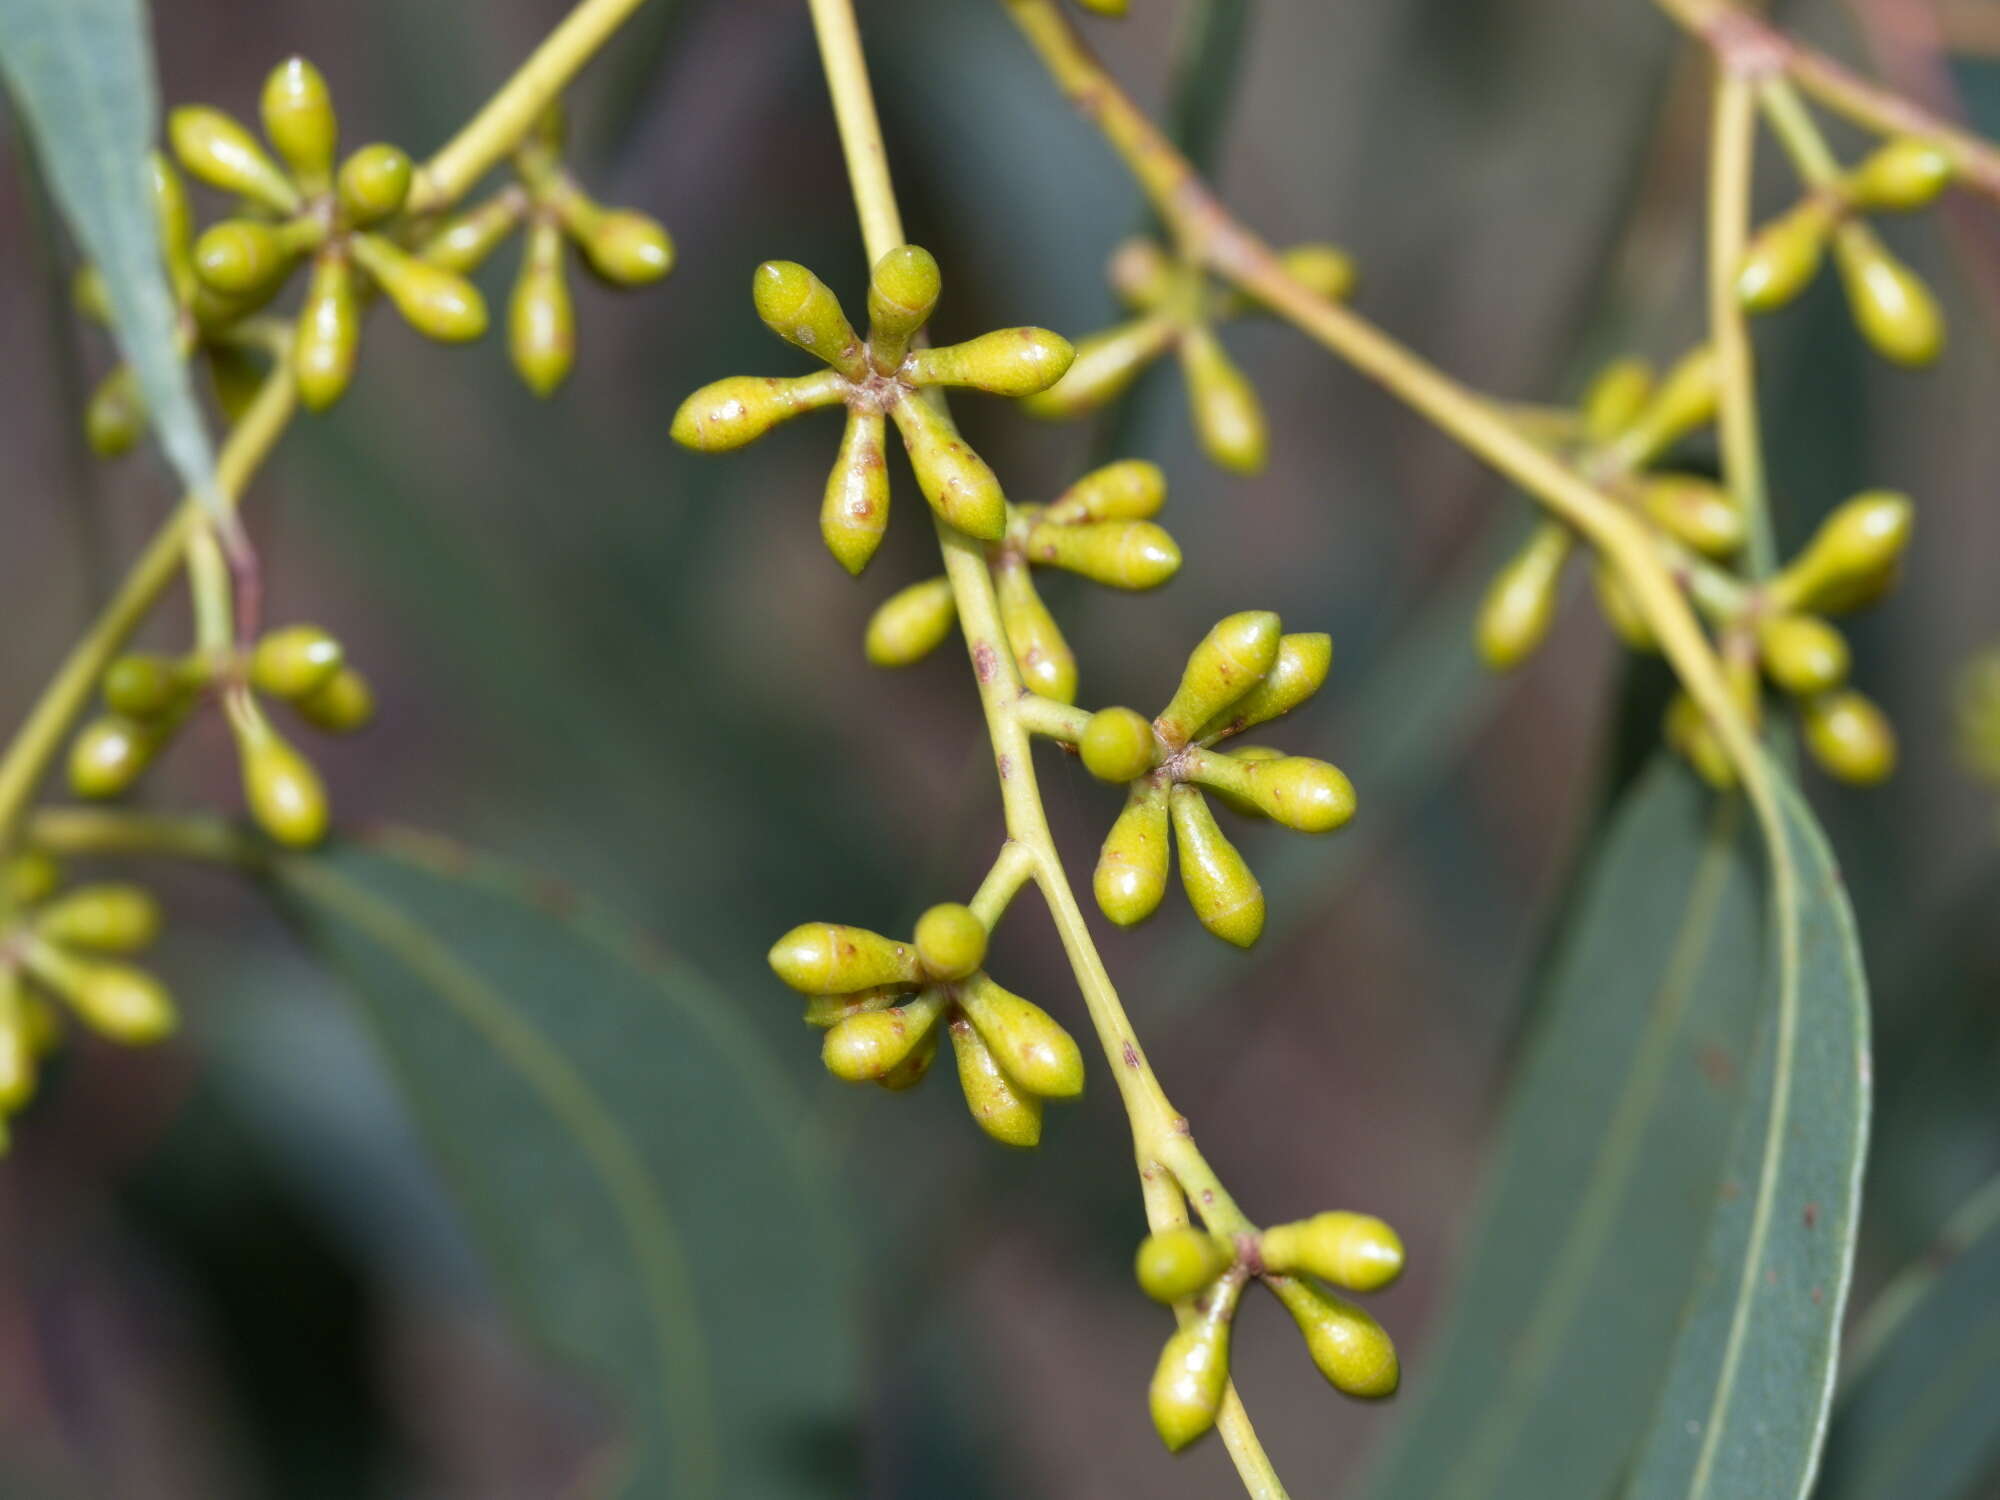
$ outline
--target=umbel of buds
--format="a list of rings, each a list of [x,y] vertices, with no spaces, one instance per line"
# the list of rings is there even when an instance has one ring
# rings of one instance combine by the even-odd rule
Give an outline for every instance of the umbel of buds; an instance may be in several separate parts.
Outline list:
[[[849,572],[858,574],[874,555],[888,523],[889,491],[884,444],[886,422],[895,423],[923,494],[942,521],[980,540],[999,543],[1007,531],[1008,512],[1001,486],[990,468],[962,439],[942,406],[922,394],[927,388],[963,386],[1020,397],[1047,389],[1069,368],[1074,352],[1067,340],[1043,328],[1003,329],[940,349],[914,346],[942,291],[939,270],[930,252],[908,244],[890,251],[874,265],[868,295],[868,337],[856,334],[832,291],[806,268],[790,261],[766,261],[753,276],[753,299],[759,316],[773,332],[827,364],[820,373],[794,377],[731,377],[705,386],[688,397],[673,419],[672,436],[685,446],[711,452],[743,447],[785,420],[811,410],[841,404],[847,411],[846,428],[823,496],[820,527],[828,548]]]
[[[1401,1274],[1405,1254],[1399,1236],[1378,1218],[1346,1212],[1327,1212],[1303,1221],[1238,1236],[1217,1234],[1191,1225],[1156,1232],[1141,1243],[1136,1262],[1137,1280],[1148,1296],[1182,1310],[1182,1324],[1163,1347],[1148,1395],[1153,1422],[1168,1449],[1179,1452],[1214,1426],[1228,1382],[1231,1323],[1245,1284],[1259,1280],[1290,1312],[1320,1373],[1341,1393],[1364,1400],[1392,1396],[1400,1381],[1399,1361],[1391,1338],[1365,1310],[1326,1289],[1324,1284],[1363,1294],[1386,1287]]]
[[[941,1033],[950,1038],[967,1107],[982,1130],[1004,1144],[1030,1148],[1040,1141],[1044,1100],[1073,1098],[1083,1090],[1082,1054],[1068,1032],[1041,1008],[1002,987],[985,972],[988,928],[968,906],[947,902],[924,913],[910,942],[898,942],[865,929],[822,923],[801,924],[778,940],[768,958],[782,981],[807,996],[805,1020],[826,1032],[822,1054],[827,1070],[846,1081],[902,1090],[922,1081],[939,1049]]]

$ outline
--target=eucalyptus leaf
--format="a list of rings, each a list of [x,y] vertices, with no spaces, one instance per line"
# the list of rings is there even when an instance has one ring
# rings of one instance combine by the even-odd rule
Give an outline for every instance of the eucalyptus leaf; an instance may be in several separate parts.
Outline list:
[[[1532,1005],[1530,1031],[1503,1110],[1496,1149],[1441,1336],[1410,1362],[1405,1391],[1413,1406],[1365,1493],[1375,1500],[1524,1497],[1540,1500],[1597,1500],[1616,1485],[1657,1397],[1726,1152],[1756,1023],[1763,960],[1761,887],[1750,821],[1740,800],[1718,799],[1675,762],[1660,754],[1616,806],[1585,869]]]
[[[36,140],[48,183],[84,251],[103,276],[118,344],[136,376],[154,429],[184,488],[221,516],[212,445],[177,343],[177,309],[163,267],[147,159],[155,134],[159,103],[147,14],[141,0],[0,0],[0,73]]]
[[[800,1499],[852,1492],[844,1460],[853,1418],[852,1256],[832,1192],[834,1174],[813,1143],[800,1099],[731,1012],[730,1001],[570,892],[432,840],[405,835],[273,865],[277,889],[306,931],[357,983],[367,1014],[517,1323],[588,1380],[612,1411],[621,1436],[585,1491],[594,1496]]]

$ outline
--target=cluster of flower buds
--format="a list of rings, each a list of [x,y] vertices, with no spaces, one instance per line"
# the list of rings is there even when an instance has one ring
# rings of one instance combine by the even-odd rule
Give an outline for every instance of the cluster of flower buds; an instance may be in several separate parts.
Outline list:
[[[1128,786],[1126,804],[1103,844],[1094,879],[1096,901],[1110,920],[1129,927],[1151,916],[1165,896],[1173,843],[1178,842],[1184,887],[1198,919],[1211,934],[1242,947],[1253,945],[1265,925],[1265,899],[1260,884],[1216,820],[1203,788],[1244,816],[1267,818],[1300,832],[1325,833],[1345,825],[1355,810],[1355,791],[1345,775],[1330,763],[1254,746],[1227,753],[1213,748],[1216,743],[1289,712],[1317,692],[1330,668],[1332,645],[1326,634],[1283,634],[1279,616],[1264,610],[1231,615],[1217,624],[1190,655],[1178,692],[1156,719],[1119,706],[1100,710],[1086,720],[1075,743],[1085,766],[1096,778]]]
[[[1000,542],[1007,531],[1008,511],[1001,486],[989,466],[964,442],[943,408],[920,393],[928,387],[970,387],[1001,395],[1021,396],[1045,390],[1069,369],[1074,352],[1066,339],[1043,328],[1002,329],[946,348],[915,347],[940,295],[941,281],[935,258],[918,246],[904,245],[887,252],[873,268],[868,294],[869,330],[865,339],[856,334],[832,291],[805,267],[788,261],[765,262],[753,276],[753,299],[759,316],[775,334],[827,363],[823,372],[790,378],[741,376],[716,381],[689,395],[673,419],[672,436],[686,447],[713,452],[745,446],[785,420],[811,410],[841,404],[847,411],[845,431],[824,494],[820,525],[828,548],[849,573],[859,574],[873,556],[888,524],[889,490],[884,447],[885,421],[896,423],[923,495],[943,521],[981,541]]]
[[[1139,1284],[1149,1297],[1182,1308],[1181,1326],[1164,1345],[1150,1389],[1151,1416],[1162,1439],[1172,1452],[1186,1447],[1213,1427],[1228,1383],[1231,1324],[1246,1282],[1259,1279],[1294,1318],[1317,1368],[1334,1388],[1351,1397],[1375,1400],[1393,1395],[1400,1381],[1399,1361],[1391,1338],[1365,1310],[1325,1289],[1322,1283],[1363,1294],[1384,1288],[1400,1275],[1405,1257],[1399,1236],[1378,1218],[1346,1212],[1325,1212],[1307,1220],[1237,1236],[1185,1226],[1151,1234],[1140,1246],[1135,1267]]]
[[[9,923],[0,930],[0,1151],[7,1145],[7,1118],[23,1109],[35,1092],[41,1061],[59,1041],[62,1025],[51,998],[61,1001],[92,1029],[113,1040],[134,1045],[158,1041],[173,1031],[178,1017],[167,991],[150,973],[117,959],[144,951],[157,937],[162,925],[161,911],[149,892],[129,884],[90,884],[62,889],[61,871],[48,856],[33,850],[18,853],[0,866]]]
[[[1112,255],[1109,276],[1114,291],[1134,315],[1128,320],[1079,341],[1069,372],[1047,390],[1023,400],[1024,410],[1041,418],[1066,419],[1092,412],[1121,395],[1147,366],[1171,350],[1178,354],[1185,378],[1194,428],[1204,450],[1217,465],[1243,474],[1261,471],[1268,457],[1267,424],[1255,390],[1224,349],[1215,325],[1258,308],[1255,302],[1234,291],[1217,287],[1195,261],[1172,257],[1151,239],[1135,238],[1122,243]],[[1326,244],[1302,244],[1283,253],[1282,262],[1293,277],[1328,300],[1346,297],[1355,282],[1354,262],[1342,251]]]
[[[1844,637],[1824,616],[1850,612],[1873,602],[1893,584],[1911,530],[1912,508],[1905,496],[1879,491],[1858,495],[1836,509],[1794,562],[1769,579],[1755,584],[1728,569],[1746,541],[1747,524],[1729,491],[1699,475],[1652,472],[1647,468],[1681,438],[1715,420],[1717,397],[1714,362],[1704,345],[1687,356],[1657,385],[1642,362],[1621,359],[1599,373],[1581,405],[1579,445],[1568,456],[1575,468],[1635,511],[1653,529],[1664,561],[1685,583],[1692,601],[1716,632],[1720,656],[1741,708],[1752,724],[1761,717],[1762,684],[1767,679],[1795,702],[1808,751],[1829,774],[1854,784],[1877,783],[1892,772],[1896,756],[1894,733],[1876,705],[1846,685],[1851,656]],[[1477,645],[1489,666],[1505,671],[1525,660],[1546,637],[1556,612],[1563,569],[1578,545],[1574,532],[1558,521],[1541,522],[1519,553],[1494,578],[1477,621]],[[1732,786],[1735,776],[1718,737],[1693,700],[1680,693],[1667,710],[1666,740],[1717,786]],[[1651,631],[1609,567],[1599,558],[1592,567],[1597,599],[1609,623],[1636,650],[1656,649]]]
[[[968,1110],[983,1131],[1003,1144],[1032,1148],[1041,1138],[1043,1100],[1072,1098],[1083,1090],[1082,1053],[1068,1032],[1041,1008],[1001,987],[984,970],[989,930],[968,906],[948,902],[924,912],[907,944],[858,928],[821,923],[806,923],[785,934],[769,952],[770,965],[785,983],[808,996],[805,1021],[826,1031],[822,1057],[830,1073],[852,1083],[870,1082],[895,1091],[912,1087],[925,1076],[938,1050],[941,1031],[949,1033]]]
[[[314,845],[324,837],[329,819],[327,797],[314,766],[271,725],[258,702],[258,694],[287,702],[306,723],[327,733],[346,734],[362,729],[373,717],[374,697],[365,677],[347,663],[340,643],[318,626],[298,625],[273,630],[242,656],[197,652],[178,657],[131,653],[110,663],[99,686],[107,713],[85,726],[72,746],[68,769],[72,789],[80,796],[105,799],[126,791],[146,769],[199,701],[211,694],[220,697],[239,749],[247,804],[257,823],[274,839],[299,848]]]
[[[1745,309],[1762,314],[1794,300],[1816,277],[1831,245],[1856,325],[1869,344],[1886,359],[1907,366],[1924,366],[1939,357],[1945,342],[1944,318],[1935,298],[1919,276],[1889,252],[1864,217],[1871,213],[1916,211],[1929,205],[1950,185],[1954,170],[1950,155],[1939,146],[1916,136],[1892,138],[1850,171],[1814,186],[1794,207],[1762,228],[1749,245],[1737,279],[1737,293]]]
[[[1075,703],[1078,681],[1076,658],[1035,587],[1031,570],[1044,567],[1067,571],[1112,588],[1141,591],[1162,585],[1178,571],[1182,554],[1171,536],[1151,519],[1165,502],[1165,479],[1157,466],[1144,460],[1122,460],[1087,474],[1046,505],[1008,505],[1005,534],[987,548],[1006,635],[1026,685],[1040,695],[1067,704]],[[878,667],[906,666],[925,658],[949,634],[957,616],[950,580],[939,575],[908,586],[885,601],[870,619],[864,643],[868,659]]]

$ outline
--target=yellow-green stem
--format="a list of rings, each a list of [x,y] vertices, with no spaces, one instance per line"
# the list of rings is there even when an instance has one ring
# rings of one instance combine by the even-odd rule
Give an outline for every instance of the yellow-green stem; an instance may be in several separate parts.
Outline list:
[[[1720,393],[1718,422],[1724,480],[1747,524],[1747,559],[1752,577],[1766,577],[1775,563],[1758,412],[1754,351],[1737,286],[1748,240],[1756,129],[1756,104],[1751,81],[1723,67],[1718,72],[1713,113],[1708,230],[1708,291],[1712,349],[1716,356]]]
[[[1760,79],[1756,87],[1757,103],[1803,180],[1817,190],[1836,187],[1842,176],[1841,167],[1824,135],[1790,82],[1780,75]]]

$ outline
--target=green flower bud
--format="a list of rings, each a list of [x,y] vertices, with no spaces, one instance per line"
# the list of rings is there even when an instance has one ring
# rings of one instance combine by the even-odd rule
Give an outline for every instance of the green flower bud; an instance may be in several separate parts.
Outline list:
[[[1222,832],[1201,793],[1188,785],[1173,786],[1169,800],[1174,834],[1179,847],[1184,889],[1199,921],[1212,934],[1243,949],[1252,946],[1261,934],[1266,916],[1263,890],[1235,847]]]
[[[407,322],[424,335],[444,342],[461,342],[479,338],[486,330],[488,318],[485,303],[477,288],[462,277],[407,254],[382,237],[371,234],[358,234],[348,237],[353,258],[381,287]]]
[[[158,902],[144,889],[130,884],[102,884],[76,887],[37,913],[34,930],[45,940],[65,946],[119,954],[137,953],[153,944],[163,924]]]
[[[195,280],[188,254],[193,238],[193,215],[185,184],[166,157],[154,150],[148,154],[149,179],[156,223],[164,258],[176,295],[185,300]]]
[[[1088,522],[1146,520],[1157,514],[1164,503],[1166,484],[1162,471],[1151,461],[1133,459],[1113,462],[1084,475],[1046,507],[1042,519],[1055,525],[1072,525]]]
[[[263,388],[270,370],[268,362],[257,352],[236,345],[214,344],[206,348],[211,384],[217,404],[226,420],[233,424],[241,420]]]
[[[675,245],[664,227],[647,215],[631,210],[598,210],[582,228],[574,214],[566,215],[566,222],[593,272],[615,286],[632,287],[659,281],[672,271],[676,257]]]
[[[278,213],[290,215],[300,207],[299,193],[241,125],[222,112],[209,106],[192,105],[177,108],[169,114],[168,133],[175,154],[184,168],[201,181],[224,192],[254,200]]]
[[[311,763],[276,732],[246,694],[229,700],[229,719],[239,747],[246,802],[254,820],[274,840],[292,847],[311,847],[324,840],[329,820],[329,807],[321,779]]]
[[[1021,409],[1032,417],[1057,420],[1073,418],[1100,408],[1124,392],[1145,366],[1162,354],[1178,335],[1174,323],[1162,317],[1145,317],[1087,337],[1074,344],[1073,358],[1062,378],[1048,388],[1022,400]]]
[[[401,211],[414,179],[414,165],[406,152],[392,145],[377,142],[355,152],[339,167],[337,190],[340,208],[350,225],[367,228]]]
[[[1198,737],[1206,742],[1230,736],[1285,715],[1317,693],[1330,670],[1333,649],[1330,636],[1323,633],[1294,633],[1281,636],[1275,660],[1259,682],[1245,695],[1202,726]]]
[[[1758,643],[1765,671],[1781,689],[1796,696],[1814,696],[1840,686],[1846,680],[1851,663],[1847,642],[1840,632],[1823,619],[1810,615],[1776,615],[1763,618],[1758,624]]]
[[[969,907],[958,903],[944,903],[931,908],[918,920],[914,940],[920,963],[930,976],[938,980],[955,981],[971,976],[984,961],[987,949],[988,935],[985,925]]]
[[[1352,818],[1356,804],[1352,782],[1335,766],[1315,759],[1291,756],[1243,760],[1224,754],[1204,751],[1191,760],[1187,776],[1201,785],[1215,787],[1252,806],[1260,814],[1298,832],[1326,833],[1345,825]]]
[[[1627,466],[1637,468],[1688,434],[1713,422],[1719,403],[1719,381],[1712,348],[1703,343],[1681,359],[1660,383],[1643,409],[1620,435],[1616,447]]]
[[[1164,896],[1170,864],[1169,797],[1167,786],[1149,781],[1133,782],[1125,806],[1103,843],[1092,886],[1101,911],[1118,926],[1133,926],[1154,914]]]
[[[1282,1273],[1306,1273],[1355,1292],[1371,1292],[1391,1284],[1402,1272],[1405,1256],[1402,1242],[1393,1229],[1379,1218],[1347,1212],[1324,1212],[1304,1221],[1265,1229],[1259,1240],[1259,1257],[1267,1270]]]
[[[703,386],[683,401],[670,427],[673,439],[684,446],[706,452],[727,451],[750,443],[778,424],[800,414],[840,402],[847,395],[847,383],[836,372],[826,371],[795,378],[743,376],[729,377]]]
[[[867,659],[878,667],[909,666],[929,655],[949,634],[957,618],[955,599],[948,577],[933,577],[908,586],[886,600],[871,617],[864,640]]]
[[[337,122],[329,88],[319,70],[302,57],[295,56],[279,64],[267,78],[261,98],[261,116],[265,134],[302,185],[312,192],[325,188],[337,146]]]
[[[807,268],[794,262],[770,261],[759,266],[753,278],[753,299],[759,316],[779,337],[816,356],[852,380],[860,380],[868,374],[861,345],[832,291]]]
[[[925,977],[914,948],[861,928],[824,923],[806,923],[792,929],[775,944],[768,955],[771,966],[781,980],[794,989],[812,995],[850,994],[886,985],[916,986]]]
[[[1705,556],[1726,559],[1740,552],[1747,539],[1747,526],[1729,491],[1698,476],[1674,474],[1647,478],[1641,483],[1640,498],[1645,513],[1667,533]]]
[[[326,410],[339,399],[351,383],[358,355],[361,319],[355,273],[344,249],[328,245],[315,258],[304,301],[301,306],[292,351],[292,364],[302,402],[312,411]]]
[[[1136,711],[1121,707],[1109,707],[1093,714],[1084,729],[1078,748],[1085,768],[1098,779],[1114,783],[1132,782],[1147,774],[1155,765],[1159,751],[1152,724]]]
[[[1157,1431],[1170,1452],[1180,1452],[1213,1427],[1228,1383],[1230,1322],[1225,1308],[1220,1314],[1206,1313],[1167,1339],[1149,1389],[1150,1412]]]
[[[871,360],[878,373],[891,374],[902,364],[912,337],[929,321],[941,291],[941,275],[933,255],[920,247],[906,244],[886,253],[872,270],[868,298]]]
[[[1196,324],[1184,331],[1180,348],[1193,422],[1203,449],[1214,463],[1235,472],[1255,475],[1266,465],[1268,448],[1266,422],[1255,391],[1206,324]]]
[[[1489,667],[1502,672],[1519,665],[1540,646],[1552,627],[1558,605],[1561,573],[1572,551],[1573,537],[1567,527],[1551,521],[1538,525],[1527,543],[1494,578],[1483,601],[1477,623],[1476,638],[1480,655]]]
[[[1731,790],[1737,783],[1736,770],[1720,738],[1697,703],[1683,691],[1670,700],[1664,718],[1664,735],[1668,745],[1682,755],[1703,779],[1718,790]]]
[[[114,714],[87,725],[73,743],[67,769],[71,788],[79,796],[93,799],[114,797],[128,789],[144,771],[162,744],[162,734],[152,726]]]
[[[1850,204],[1865,211],[1911,211],[1930,205],[1951,183],[1955,170],[1951,158],[1939,145],[1919,137],[1903,136],[1891,140],[1871,154],[1844,179],[1843,189]]]
[[[1591,573],[1593,588],[1603,615],[1623,642],[1634,651],[1649,652],[1657,650],[1657,642],[1650,625],[1613,568],[1601,559],[1593,562]]]
[[[1868,491],[1849,499],[1826,518],[1800,555],[1771,582],[1771,598],[1780,611],[1846,612],[1874,600],[1893,582],[1913,527],[1914,509],[1907,496],[1888,491]]]
[[[1215,626],[1191,654],[1176,695],[1155,721],[1162,738],[1171,748],[1186,744],[1204,725],[1219,718],[1249,694],[1276,665],[1281,647],[1281,621],[1270,611],[1248,611],[1228,616]]]
[[[1024,397],[1046,390],[1064,375],[1076,355],[1069,341],[1048,330],[1034,327],[1021,327],[994,331],[958,344],[914,351],[902,365],[903,378],[919,386],[941,385],[971,387],[1002,396]]]
[[[1004,559],[993,568],[1002,623],[1022,679],[1030,690],[1065,704],[1074,704],[1079,683],[1075,656],[1035,588],[1028,567],[1017,559]]]
[[[927,501],[947,523],[982,541],[1000,541],[1006,526],[1006,504],[1000,484],[987,464],[962,440],[947,414],[920,397],[910,396],[896,402],[890,411],[901,433],[914,472]]]
[[[1334,1388],[1349,1396],[1364,1399],[1382,1399],[1394,1394],[1400,1382],[1400,1367],[1393,1343],[1379,1324],[1362,1309],[1300,1280],[1280,1277],[1267,1282],[1297,1324],[1315,1365]]]
[[[522,264],[510,298],[509,319],[510,355],[517,371],[533,393],[547,398],[562,384],[572,368],[575,351],[575,312],[563,271],[563,240],[560,226],[551,218],[538,217],[530,224]]]
[[[1586,436],[1595,444],[1609,443],[1635,421],[1646,407],[1654,389],[1654,373],[1650,364],[1642,359],[1627,357],[1612,362],[1597,373],[1586,392],[1582,405]]]
[[[289,701],[311,696],[325,686],[344,663],[344,653],[338,641],[326,631],[313,625],[294,625],[267,633],[255,646],[248,671],[252,685],[265,694]]]
[[[958,1003],[1012,1084],[1032,1095],[1044,1098],[1070,1098],[1082,1093],[1085,1066],[1079,1048],[1068,1032],[1041,1008],[1003,988],[982,972],[971,975],[957,990]]]
[[[1031,560],[1079,574],[1106,586],[1135,590],[1155,588],[1175,575],[1182,561],[1179,547],[1164,529],[1149,521],[1116,521],[1069,525],[1051,524],[1045,521],[1031,528],[1024,545]]]
[[[1116,18],[1123,18],[1128,12],[1129,0],[1077,0],[1082,8],[1099,15]]]
[[[877,1086],[892,1092],[900,1092],[914,1087],[926,1076],[939,1051],[940,1035],[944,1028],[934,1025],[929,1027],[917,1045],[900,1063],[883,1075],[873,1080]]]
[[[520,221],[526,208],[527,196],[517,188],[507,190],[444,223],[424,244],[419,255],[426,262],[461,275],[468,274],[484,262]]]
[[[926,989],[903,1006],[869,1011],[839,1022],[827,1032],[821,1055],[828,1071],[849,1083],[879,1081],[904,1063],[936,1026],[946,1007],[946,994],[941,988]]]
[[[1817,275],[1824,259],[1827,242],[1839,217],[1839,205],[1829,197],[1817,195],[1807,198],[1758,232],[1748,246],[1737,276],[1737,297],[1746,310],[1753,313],[1770,312],[1793,301]]]
[[[24,987],[18,969],[8,967],[0,970],[0,1123],[8,1115],[19,1111],[33,1095],[37,1079],[37,1060],[23,1012]]]
[[[143,1045],[161,1040],[176,1028],[177,1016],[168,992],[152,975],[132,966],[77,958],[43,942],[29,947],[24,959],[34,976],[68,1004],[88,1026],[112,1040],[129,1045]]]
[[[1833,241],[1853,317],[1864,338],[1884,358],[1903,366],[1920,367],[1936,361],[1946,342],[1943,312],[1923,280],[1889,253],[1867,225],[1852,220],[1841,225]]]
[[[101,270],[95,266],[87,263],[77,269],[72,282],[72,301],[77,313],[87,320],[100,326],[109,326],[112,319],[108,291]]]
[[[1235,1247],[1225,1238],[1188,1224],[1149,1235],[1141,1242],[1136,1259],[1136,1277],[1145,1294],[1158,1302],[1171,1303],[1190,1297],[1219,1278],[1235,1261]]]
[[[979,1032],[962,1014],[951,1019],[949,1029],[964,1097],[975,1122],[993,1139],[1010,1146],[1029,1148],[1038,1144],[1041,1135],[1042,1099],[1016,1086],[1003,1070]]]
[[[45,900],[60,886],[61,869],[52,857],[40,850],[22,850],[0,864],[0,890],[4,890],[7,900],[15,906],[30,906]]]
[[[1888,719],[1872,701],[1856,691],[1840,690],[1809,700],[1801,706],[1801,719],[1806,749],[1830,776],[1857,786],[1874,786],[1888,779],[1895,771],[1898,755],[1896,737]]]
[[[116,715],[139,720],[151,720],[164,717],[184,704],[193,685],[181,662],[163,656],[133,653],[114,659],[106,669],[101,686],[105,706]]]
[[[342,666],[317,690],[297,700],[293,706],[302,718],[322,731],[337,734],[348,734],[360,730],[372,721],[375,709],[374,695],[365,677],[351,667]]]
[[[880,546],[888,522],[890,498],[884,443],[884,419],[878,411],[850,408],[842,439],[825,488],[821,512],[821,533],[830,552],[852,576],[860,574]]]
[[[889,985],[842,995],[810,996],[805,1003],[803,1018],[807,1025],[825,1030],[856,1016],[886,1009],[909,997],[909,987]]]
[[[287,272],[295,256],[276,227],[258,220],[235,219],[219,222],[204,232],[194,247],[194,266],[204,285],[230,296],[253,296],[271,287]]]
[[[1236,814],[1253,820],[1267,818],[1267,813],[1257,803],[1223,786],[1210,784],[1207,789],[1213,796]],[[1282,750],[1268,746],[1240,746],[1227,753],[1227,758],[1236,762],[1259,763],[1282,760],[1288,758]]]
[[[1316,295],[1328,301],[1340,301],[1348,297],[1356,284],[1358,273],[1352,257],[1336,246],[1324,243],[1305,243],[1286,249],[1279,257],[1282,266],[1291,277]]]
[[[1108,279],[1113,290],[1126,305],[1135,309],[1149,309],[1159,306],[1171,294],[1178,274],[1175,264],[1157,242],[1144,236],[1136,236],[1123,241],[1114,248],[1107,267]]]
[[[133,448],[146,428],[148,417],[135,375],[129,366],[121,364],[111,371],[94,390],[86,407],[84,427],[88,445],[100,458],[120,457]]]

